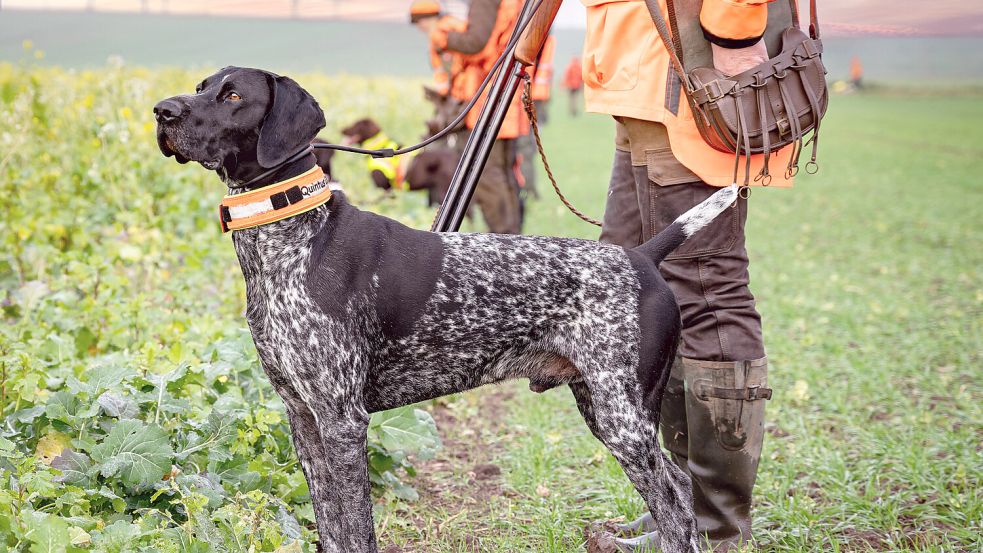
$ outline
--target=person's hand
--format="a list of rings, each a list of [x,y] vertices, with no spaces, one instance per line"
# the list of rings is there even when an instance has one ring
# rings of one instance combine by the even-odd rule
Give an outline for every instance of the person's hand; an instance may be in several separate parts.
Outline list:
[[[429,37],[430,41],[433,48],[438,51],[442,51],[447,48],[449,31],[436,27],[430,32]]]
[[[722,47],[716,44],[711,44],[714,67],[726,75],[731,76],[744,72],[764,62],[769,59],[766,45],[764,40],[760,40],[751,47],[734,49]]]

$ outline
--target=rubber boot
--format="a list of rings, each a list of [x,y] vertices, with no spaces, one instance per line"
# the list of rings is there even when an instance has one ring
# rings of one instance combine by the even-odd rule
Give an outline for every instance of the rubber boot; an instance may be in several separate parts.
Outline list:
[[[658,532],[653,532],[633,538],[620,538],[609,532],[601,532],[588,536],[586,547],[588,553],[662,553]]]
[[[714,551],[729,551],[751,541],[751,499],[763,442],[765,401],[771,397],[771,390],[767,386],[767,359],[763,357],[756,360],[729,362],[704,361],[684,358],[682,362],[684,371],[687,430],[690,438],[687,464],[693,483],[694,507],[699,531],[704,534]]]
[[[692,477],[694,504],[698,530],[705,535],[705,546],[715,551],[729,551],[751,540],[750,505],[763,439],[764,406],[772,391],[767,386],[767,358],[735,362],[714,362],[676,358],[664,396],[660,418],[660,427],[665,447],[669,450],[673,461]],[[648,513],[627,524],[593,523],[590,528],[589,551],[601,553],[648,551],[659,544],[659,536],[652,516]]]

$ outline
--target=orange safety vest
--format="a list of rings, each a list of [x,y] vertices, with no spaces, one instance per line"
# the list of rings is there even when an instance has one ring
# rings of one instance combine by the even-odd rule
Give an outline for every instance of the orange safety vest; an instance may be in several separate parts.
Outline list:
[[[461,100],[469,100],[465,83],[459,77],[464,69],[464,62],[461,55],[450,51],[439,51],[431,42],[430,47],[430,60],[433,70],[434,86],[438,93],[444,96],[450,95],[456,99]],[[437,28],[447,32],[462,32],[466,30],[468,23],[450,15],[441,17],[438,21]]]
[[[593,112],[657,122],[666,125],[673,156],[708,184],[719,186],[730,185],[734,180],[734,155],[718,151],[709,146],[700,135],[678,78],[670,66],[669,55],[659,37],[644,0],[581,0],[587,8],[587,28],[582,59],[586,110]],[[767,22],[767,0],[703,0],[701,18],[704,27],[718,37],[739,39],[762,35]],[[787,147],[772,153],[771,167],[784,167],[787,163],[793,148]],[[793,180],[776,171],[769,186],[790,187]],[[751,180],[757,175],[763,162],[763,155],[751,155]],[[745,165],[743,157],[739,164],[738,182],[743,182]],[[668,17],[664,0],[660,0],[664,14]]]
[[[463,56],[464,72],[463,79],[466,83],[467,98],[471,97],[478,89],[482,81],[489,72],[507,44],[517,20],[521,7],[521,0],[501,0],[495,24],[490,36],[483,49],[475,55]],[[529,133],[529,122],[521,103],[521,94],[517,93],[505,118],[497,139],[513,139]],[[465,122],[468,129],[473,129],[480,115],[480,106],[484,105],[490,83],[476,105],[468,114]]]
[[[536,101],[546,101],[550,99],[554,69],[554,59],[556,43],[556,39],[553,35],[549,35],[544,43],[542,50],[536,65],[532,70],[532,78],[533,78],[531,90],[532,99]]]
[[[570,61],[565,71],[564,80],[564,87],[569,90],[580,90],[583,86],[582,66],[579,58],[575,58]]]

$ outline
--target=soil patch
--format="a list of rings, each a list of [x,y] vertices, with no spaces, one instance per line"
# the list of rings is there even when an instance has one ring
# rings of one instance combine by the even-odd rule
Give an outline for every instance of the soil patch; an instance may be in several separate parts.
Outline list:
[[[453,410],[444,404],[439,404],[430,409],[444,444],[434,459],[415,463],[418,475],[409,482],[416,488],[420,497],[418,501],[401,505],[393,515],[411,523],[420,534],[420,539],[402,546],[391,545],[383,549],[384,553],[413,553],[433,550],[437,541],[442,547],[453,543],[457,550],[481,552],[482,537],[491,535],[494,530],[489,523],[492,503],[502,496],[512,496],[513,492],[504,488],[502,480],[502,469],[494,463],[503,446],[490,437],[498,434],[505,423],[506,405],[515,394],[509,386],[492,386],[473,393],[468,400],[477,402],[477,410],[471,409],[467,415]],[[468,520],[467,534],[452,528],[454,521],[464,517]],[[392,540],[384,530],[380,536],[381,544]],[[433,513],[440,513],[442,520],[433,518]]]

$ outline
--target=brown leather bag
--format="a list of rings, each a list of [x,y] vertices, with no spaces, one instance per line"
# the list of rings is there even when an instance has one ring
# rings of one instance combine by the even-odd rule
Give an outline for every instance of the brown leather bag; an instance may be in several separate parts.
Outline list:
[[[771,181],[768,165],[770,153],[789,144],[795,148],[785,171],[790,178],[797,172],[801,149],[812,143],[812,156],[806,167],[807,172],[814,173],[819,169],[816,160],[820,122],[827,108],[828,98],[824,67],[821,58],[823,47],[820,39],[815,0],[810,0],[810,27],[808,36],[800,29],[796,0],[789,0],[792,25],[782,33],[780,53],[766,62],[738,75],[727,76],[712,67],[696,67],[687,73],[681,60],[682,46],[676,33],[671,33],[661,12],[658,0],[645,0],[663,42],[669,54],[673,68],[681,80],[701,136],[714,149],[735,154],[735,183],[741,154],[764,154],[765,158],[762,169],[754,180],[766,185]],[[673,0],[666,0],[671,22],[676,22]],[[745,156],[746,167],[744,185],[748,185],[750,177],[750,156]],[[804,139],[811,130],[812,136],[808,141]]]

